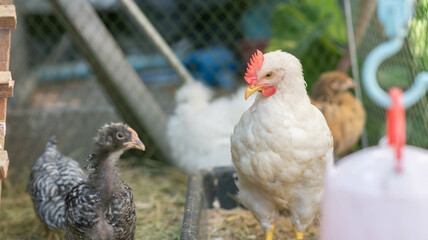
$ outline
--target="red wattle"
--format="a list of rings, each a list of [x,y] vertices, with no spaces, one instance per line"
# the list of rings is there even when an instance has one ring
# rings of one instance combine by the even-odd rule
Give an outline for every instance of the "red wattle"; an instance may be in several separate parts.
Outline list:
[[[265,97],[269,97],[273,95],[276,91],[276,86],[267,86],[269,87],[264,87],[261,91],[261,92]]]

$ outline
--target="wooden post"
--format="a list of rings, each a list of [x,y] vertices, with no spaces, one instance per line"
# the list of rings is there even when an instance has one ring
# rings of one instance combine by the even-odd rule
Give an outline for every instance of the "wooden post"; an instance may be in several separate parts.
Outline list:
[[[134,0],[118,0],[123,4],[124,8],[135,22],[139,28],[146,36],[156,48],[163,56],[172,68],[182,80],[186,83],[191,83],[195,81],[191,74],[184,65],[178,58],[150,21],[142,11],[138,7]]]
[[[9,69],[10,50],[11,42],[11,31],[16,28],[16,14],[15,7],[12,0],[0,0],[0,207],[1,205],[1,189],[2,179],[7,177],[9,162],[7,151],[4,150],[4,146],[6,131],[7,98],[13,97],[14,82],[12,79]]]
[[[159,149],[162,157],[167,160],[171,161],[171,155],[166,139],[166,131],[167,117],[149,91],[143,83],[136,72],[128,62],[120,48],[91,5],[87,0],[49,0],[55,12],[84,54],[87,60],[91,65],[94,72],[100,84],[108,94],[113,103],[126,122],[133,126],[136,131],[146,133],[141,135],[142,141],[154,142]]]

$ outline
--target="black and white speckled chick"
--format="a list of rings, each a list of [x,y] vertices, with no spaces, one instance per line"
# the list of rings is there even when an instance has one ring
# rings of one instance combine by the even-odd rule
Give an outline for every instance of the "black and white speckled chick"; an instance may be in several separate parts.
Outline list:
[[[122,123],[114,123],[103,126],[100,130],[95,140],[94,152],[89,157],[91,172],[84,180],[73,188],[66,197],[66,208],[67,228],[66,239],[70,240],[81,239],[114,240],[127,240],[134,239],[136,216],[135,207],[131,190],[119,177],[116,167],[116,163],[123,152],[128,149],[133,148],[139,149],[144,151],[145,147],[134,130]]]
[[[28,187],[28,191],[33,201],[35,210],[38,218],[46,225],[48,229],[53,230],[65,228],[66,224],[65,219],[65,196],[72,188],[74,186],[83,179],[84,174],[78,163],[72,159],[60,153],[57,149],[57,142],[55,137],[51,137],[47,143],[43,154],[38,159],[33,166],[31,171],[30,180]]]

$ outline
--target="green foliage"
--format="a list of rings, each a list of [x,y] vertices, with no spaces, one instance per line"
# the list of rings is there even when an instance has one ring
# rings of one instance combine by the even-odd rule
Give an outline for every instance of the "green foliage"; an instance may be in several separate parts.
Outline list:
[[[267,50],[270,51],[280,49],[288,52],[294,55],[301,60],[304,69],[305,77],[309,87],[316,81],[320,73],[327,71],[334,70],[338,60],[343,52],[346,41],[346,27],[343,15],[335,0],[322,1],[310,0],[300,1],[296,0],[278,4],[273,12],[272,23],[272,36]]]
[[[426,20],[427,13],[428,7],[428,0],[419,0],[417,3],[416,9],[414,15],[415,19],[419,19],[420,20],[424,19]]]
[[[409,40],[413,46],[411,50],[415,58],[418,65],[420,65],[420,70],[424,70],[428,69],[428,46],[427,42],[428,36],[428,0],[419,0],[415,10],[414,16],[410,24],[409,28]]]
[[[334,40],[342,44],[346,44],[347,40],[346,21],[345,22],[344,14],[340,8],[338,3],[341,1],[333,0],[325,0],[321,1],[317,0],[311,0],[309,4],[316,6],[320,16],[323,18],[328,17],[331,19],[330,23],[327,29],[328,36]]]

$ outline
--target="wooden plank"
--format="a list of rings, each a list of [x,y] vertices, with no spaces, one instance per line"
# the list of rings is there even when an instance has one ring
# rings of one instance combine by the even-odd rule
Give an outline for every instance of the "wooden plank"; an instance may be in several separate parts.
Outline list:
[[[80,48],[82,50],[95,73],[99,82],[103,87],[114,104],[126,122],[137,128],[136,130],[142,134],[143,141],[149,140],[147,134],[161,151],[162,156],[166,159],[170,161],[170,153],[168,145],[166,141],[166,131],[167,118],[164,113],[131,65],[127,61],[119,47],[112,36],[102,22],[91,5],[87,0],[49,0],[55,11]]]
[[[16,13],[15,6],[13,5],[0,5],[0,29],[10,29],[8,30],[15,29],[16,27]]]
[[[2,179],[6,178],[8,173],[9,161],[7,151],[0,151],[0,207],[1,205],[1,201],[2,183]]]
[[[6,71],[0,71],[0,98],[4,98],[13,97],[14,82],[12,79],[11,74],[9,71],[5,72]]]
[[[0,98],[0,123],[6,121],[7,105],[7,98]],[[2,147],[1,149],[3,149]]]
[[[10,70],[9,69],[10,49],[11,39],[11,29],[16,29],[16,13],[15,6],[10,4],[13,4],[13,0],[0,0],[0,72],[0,95],[0,150],[4,150],[4,145],[6,130],[7,97],[10,95],[13,95],[13,87],[14,83],[11,77],[10,72],[2,72]],[[0,151],[0,207],[1,205],[1,201],[2,179],[7,177],[9,162],[7,151]]]
[[[8,71],[9,69],[10,49],[11,34],[11,30],[7,29],[0,29],[0,71]]]
[[[0,151],[0,179],[3,179],[7,177],[9,164],[9,160],[8,156],[7,151]]]
[[[5,86],[9,87],[13,86],[13,80],[12,82],[11,72],[9,71],[0,71],[0,88],[1,86]]]
[[[0,5],[9,5],[13,4],[13,0],[0,0]]]
[[[6,131],[6,122],[5,120],[1,120],[0,123],[0,151],[4,150],[5,143]],[[6,113],[4,113],[4,116],[6,116]]]

